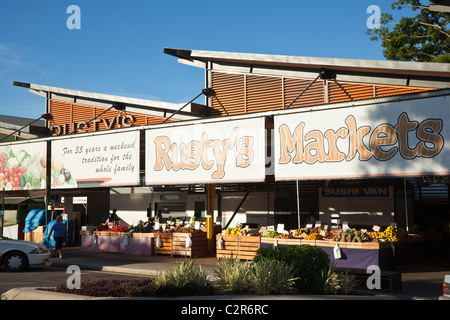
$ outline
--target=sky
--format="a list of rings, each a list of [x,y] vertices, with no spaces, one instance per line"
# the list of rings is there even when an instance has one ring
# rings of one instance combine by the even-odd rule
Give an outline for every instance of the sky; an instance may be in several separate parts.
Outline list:
[[[29,92],[26,88],[12,86],[15,81],[107,94],[175,103],[184,103],[195,97],[204,88],[204,70],[178,63],[176,58],[163,53],[164,48],[169,48],[318,57],[384,60],[381,42],[371,41],[367,31],[367,21],[373,21],[373,11],[368,11],[369,6],[378,6],[382,12],[391,11],[392,0],[334,0],[312,1],[294,0],[260,1],[248,0],[209,1],[197,0],[185,1],[123,0],[1,0],[0,5],[0,114],[35,119],[45,112],[45,99]],[[77,6],[79,11],[68,10],[73,5]]]

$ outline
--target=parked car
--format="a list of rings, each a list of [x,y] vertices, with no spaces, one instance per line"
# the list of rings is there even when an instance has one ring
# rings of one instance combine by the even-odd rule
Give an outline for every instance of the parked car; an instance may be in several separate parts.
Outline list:
[[[22,271],[32,265],[41,265],[50,258],[51,254],[49,250],[44,245],[22,240],[5,239],[0,237],[0,263],[6,270],[14,272]]]
[[[446,275],[444,276],[443,287],[443,292],[442,296],[439,297],[439,300],[450,300],[450,275]]]

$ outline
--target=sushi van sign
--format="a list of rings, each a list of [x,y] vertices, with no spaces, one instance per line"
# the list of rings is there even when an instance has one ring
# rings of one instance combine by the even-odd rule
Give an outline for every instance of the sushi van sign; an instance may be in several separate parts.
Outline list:
[[[363,177],[446,174],[450,174],[450,150],[445,142],[450,138],[448,129],[450,98],[444,96],[431,98],[369,105],[365,106],[341,108],[282,114],[275,116],[275,177],[279,180],[296,180],[306,179]]]

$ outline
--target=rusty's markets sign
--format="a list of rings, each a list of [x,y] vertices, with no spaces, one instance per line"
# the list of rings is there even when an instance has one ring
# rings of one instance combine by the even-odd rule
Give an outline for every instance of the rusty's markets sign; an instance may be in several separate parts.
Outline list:
[[[275,116],[275,175],[277,180],[382,176],[424,175],[429,174],[448,174],[450,170],[450,153],[445,141],[450,139],[448,129],[450,99],[446,97],[431,98],[348,108],[324,110]]]
[[[217,122],[151,129],[146,131],[146,184],[152,184],[214,183],[246,181],[265,181],[265,147],[264,118],[260,118]]]

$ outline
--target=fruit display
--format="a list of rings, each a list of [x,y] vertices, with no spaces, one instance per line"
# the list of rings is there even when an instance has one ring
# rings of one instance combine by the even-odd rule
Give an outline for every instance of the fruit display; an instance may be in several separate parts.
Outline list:
[[[279,234],[274,238],[279,239],[291,239],[295,237],[291,234],[279,233],[281,234]]]
[[[116,232],[128,232],[130,228],[126,226],[122,225],[118,225],[114,226],[115,227],[109,229],[109,231]]]
[[[299,228],[301,229],[296,229],[292,232],[295,238],[296,237],[300,237],[306,234],[307,236],[309,233],[309,229],[307,228]]]
[[[318,233],[311,233],[305,238],[303,239],[306,240],[323,240],[324,238],[323,236]]]
[[[377,239],[381,238],[381,233],[379,232],[367,232],[368,235],[373,239]]]
[[[104,224],[100,224],[95,230],[96,231],[110,231],[110,229],[108,225]]]
[[[359,230],[349,229],[348,229],[338,232],[334,235],[333,241],[342,242],[355,242],[360,243],[365,242],[369,242],[372,240],[370,236],[366,233],[368,232],[363,232]]]
[[[236,226],[238,227],[232,228],[228,228],[222,231],[222,234],[225,235],[240,236],[244,236],[251,235],[250,231],[247,229]]]
[[[122,232],[128,232],[130,229],[130,227],[125,226],[121,225],[117,225],[112,228],[109,228],[109,226],[105,224],[101,224],[94,230],[97,231],[105,231]]]
[[[389,226],[382,232],[380,237],[389,241],[394,242],[401,240],[407,233],[401,228],[398,228],[393,226]]]
[[[143,224],[139,224],[135,226],[132,226],[129,231],[132,231],[134,233],[149,233],[153,231],[151,227],[149,226],[144,226]]]
[[[262,237],[273,238],[275,238],[280,234],[276,231],[270,231],[264,234],[262,234]]]
[[[197,233],[201,233],[205,232],[199,229],[196,229],[192,227],[186,226],[182,227],[181,227],[174,230],[174,233],[187,233],[192,234]]]

